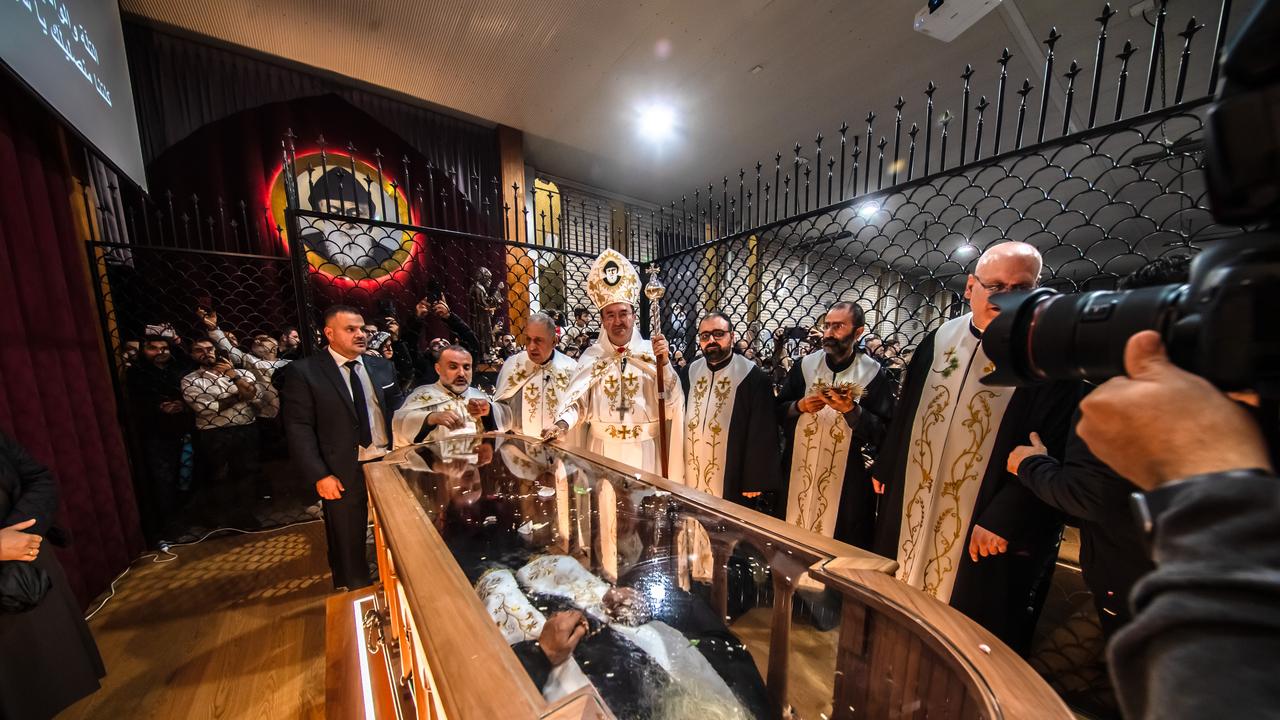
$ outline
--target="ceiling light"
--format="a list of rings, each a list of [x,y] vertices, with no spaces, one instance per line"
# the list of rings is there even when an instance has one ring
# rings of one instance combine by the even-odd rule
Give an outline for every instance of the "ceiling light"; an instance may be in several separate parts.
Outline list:
[[[638,127],[640,134],[650,140],[657,141],[663,140],[671,136],[675,128],[675,112],[671,107],[661,104],[654,104],[643,108],[640,112],[638,120]]]
[[[757,64],[750,69],[750,73],[754,75],[754,74],[758,74],[764,70],[762,65]]]
[[[966,243],[958,247],[955,252],[955,256],[971,256],[977,254],[977,248],[970,243]]]
[[[874,202],[868,202],[861,205],[857,210],[858,215],[867,220],[880,210],[880,206]]]

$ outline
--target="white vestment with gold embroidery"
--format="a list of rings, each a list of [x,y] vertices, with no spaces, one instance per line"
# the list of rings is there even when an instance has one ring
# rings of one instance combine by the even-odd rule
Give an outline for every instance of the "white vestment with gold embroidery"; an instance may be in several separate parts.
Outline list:
[[[506,359],[498,375],[495,401],[507,408],[510,421],[508,427],[498,427],[500,431],[511,430],[532,437],[539,437],[544,429],[554,424],[560,400],[567,390],[577,362],[564,354],[557,352],[545,363],[540,365],[529,359],[527,352],[523,351]]]
[[[480,399],[490,402],[490,410],[496,426],[501,428],[509,422],[506,408],[492,401],[488,395],[474,387],[468,387],[464,393],[458,394],[439,382],[433,384],[421,386],[412,391],[398,410],[393,414],[393,445],[396,449],[413,444],[414,439],[423,428],[428,416],[434,412],[451,411],[465,419],[462,427],[455,430],[441,425],[433,427],[422,441],[431,442],[448,439],[454,436],[468,436],[485,432],[481,419],[470,416],[467,406],[467,400]]]
[[[729,427],[738,387],[754,367],[751,361],[740,355],[734,354],[728,364],[716,371],[711,371],[704,357],[696,360],[689,367],[689,388],[684,417],[685,427],[684,459],[685,465],[685,484],[718,497],[723,497],[724,471],[728,448]]]
[[[851,462],[863,462],[861,456],[849,458],[853,444],[853,431],[843,415],[827,405],[815,413],[801,413],[794,432],[786,518],[787,522],[829,537],[833,537],[847,465]],[[806,395],[815,394],[824,386],[852,384],[854,398],[862,397],[870,383],[876,378],[881,366],[866,354],[858,353],[855,360],[846,368],[838,372],[832,371],[826,363],[826,351],[820,350],[800,359],[801,370],[806,386]]]
[[[971,329],[972,314],[967,314],[944,324],[936,333],[933,358],[914,358],[914,362],[931,362],[919,405],[916,409],[911,432],[903,490],[903,514],[898,542],[898,579],[927,592],[942,602],[949,602],[973,517],[975,504],[1005,410],[1014,392],[1014,388],[982,385],[978,380],[995,369]]]
[[[603,337],[585,351],[579,361],[557,415],[571,430],[581,425],[586,425],[587,436],[584,442],[588,450],[625,464],[661,475],[656,363],[651,343],[636,332],[621,354]],[[684,399],[681,383],[668,362],[663,366],[666,400],[669,469],[668,478],[677,482],[683,482],[683,413]]]

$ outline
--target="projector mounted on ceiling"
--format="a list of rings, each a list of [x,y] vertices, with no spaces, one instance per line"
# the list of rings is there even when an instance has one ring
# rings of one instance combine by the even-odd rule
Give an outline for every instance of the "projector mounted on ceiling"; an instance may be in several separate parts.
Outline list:
[[[927,5],[917,12],[913,24],[914,30],[944,42],[950,42],[1000,4],[1002,0],[928,0]]]

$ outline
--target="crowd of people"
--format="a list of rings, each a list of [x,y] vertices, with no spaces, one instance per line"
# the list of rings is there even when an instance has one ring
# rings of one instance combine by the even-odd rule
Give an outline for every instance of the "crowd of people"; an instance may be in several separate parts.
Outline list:
[[[1137,549],[1099,545],[1097,515],[1051,480],[1084,463],[1078,439],[1069,442],[1072,409],[1083,393],[1079,387],[1030,390],[988,389],[977,381],[989,364],[978,339],[997,312],[990,297],[1037,283],[1041,258],[1031,245],[1005,242],[981,257],[964,291],[974,310],[925,337],[912,364],[897,340],[871,335],[857,301],[834,302],[813,323],[767,331],[753,323],[740,334],[731,317],[715,310],[693,319],[679,302],[670,307],[667,329],[681,338],[643,340],[636,327],[639,277],[623,256],[607,258],[628,281],[591,293],[597,314],[575,306],[570,320],[555,310],[529,315],[520,338],[505,333],[490,348],[502,365],[481,373],[480,346],[472,327],[442,299],[422,299],[403,321],[391,314],[372,319],[354,308],[325,318],[358,318],[359,356],[385,361],[399,398],[383,431],[389,447],[483,428],[574,435],[578,444],[788,520],[792,524],[898,559],[900,578],[967,612],[1019,650],[1027,649],[1066,516],[1085,526],[1085,568],[1108,633],[1117,628],[1131,583],[1149,564],[1129,559]],[[184,342],[169,324],[149,326],[127,368],[127,386],[142,455],[153,540],[178,532],[172,524],[195,490],[204,488],[208,523],[251,523],[244,509],[275,494],[261,458],[284,454],[290,419],[281,409],[290,367],[301,358],[300,332],[253,333],[244,345],[210,308],[197,309],[199,335]],[[660,365],[678,392],[667,391],[668,417],[683,419],[657,429],[656,397],[646,397]],[[670,456],[661,459],[654,438],[668,432]],[[306,463],[292,441],[288,459],[295,468]],[[480,414],[460,398],[492,404]],[[935,481],[959,465],[967,469],[946,482]],[[365,579],[359,572],[342,586],[359,587]],[[622,392],[597,392],[610,379]],[[333,349],[328,323],[322,343]]]
[[[872,336],[858,301],[839,301],[827,306],[812,327],[748,328],[740,335],[731,316],[713,309],[691,318],[678,303],[666,328],[683,334],[677,343],[660,334],[645,340],[637,329],[639,277],[626,258],[610,250],[597,259],[586,288],[597,312],[576,306],[569,321],[555,311],[529,314],[519,338],[507,333],[489,347],[501,365],[483,364],[474,331],[442,300],[422,300],[404,321],[389,315],[372,321],[356,307],[328,307],[323,322],[323,349],[303,359],[294,327],[277,336],[255,332],[243,346],[210,309],[197,311],[201,335],[183,342],[169,325],[150,326],[128,366],[127,382],[153,500],[162,517],[194,487],[210,487],[213,512],[233,511],[246,496],[271,497],[258,457],[272,437],[287,445],[291,463],[322,500],[334,587],[357,588],[372,583],[365,553],[367,503],[361,467],[395,448],[489,431],[508,431],[574,445],[787,520],[790,524],[896,559],[898,579],[958,609],[1025,654],[1044,601],[1065,521],[1081,527],[1083,570],[1107,638],[1127,624],[1134,585],[1154,567],[1141,536],[1121,509],[1134,484],[1093,455],[1076,429],[1087,388],[1077,383],[1052,383],[1030,388],[992,387],[979,382],[994,367],[982,348],[982,334],[1000,311],[992,298],[1038,284],[1043,261],[1032,245],[1008,241],[988,249],[967,278],[964,294],[972,309],[929,333],[909,355],[896,340]],[[1184,280],[1186,260],[1160,260],[1140,273],[1149,284]],[[819,608],[833,598],[800,593],[800,603]],[[660,374],[668,390],[656,392]]]

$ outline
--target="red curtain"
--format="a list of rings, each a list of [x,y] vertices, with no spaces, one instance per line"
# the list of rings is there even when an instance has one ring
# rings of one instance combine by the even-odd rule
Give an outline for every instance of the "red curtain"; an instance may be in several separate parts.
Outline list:
[[[108,587],[111,581],[144,547],[110,375],[100,337],[99,315],[90,288],[85,243],[87,217],[82,200],[83,152],[55,117],[4,73],[0,75],[0,153],[0,368],[0,426],[55,472],[60,487],[60,506],[56,522],[71,533],[72,545],[58,553],[82,606]]]

